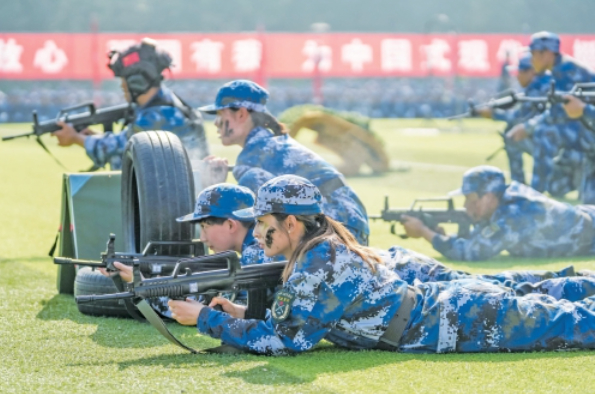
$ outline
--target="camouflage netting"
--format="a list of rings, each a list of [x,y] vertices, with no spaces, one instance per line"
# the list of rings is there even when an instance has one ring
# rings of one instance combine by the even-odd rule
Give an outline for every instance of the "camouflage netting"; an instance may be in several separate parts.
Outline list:
[[[291,136],[295,138],[301,128],[305,127],[318,133],[316,142],[335,152],[343,159],[343,163],[339,170],[346,176],[358,175],[363,164],[368,165],[374,173],[381,173],[387,171],[389,167],[389,161],[383,147],[383,141],[369,128],[370,118],[354,112],[341,112],[315,105],[300,105],[288,109],[281,114],[278,119],[289,127]]]

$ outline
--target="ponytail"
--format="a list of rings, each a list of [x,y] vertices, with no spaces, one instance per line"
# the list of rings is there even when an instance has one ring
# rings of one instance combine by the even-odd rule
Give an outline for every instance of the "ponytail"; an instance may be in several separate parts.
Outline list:
[[[283,282],[286,282],[293,271],[296,261],[303,257],[305,253],[320,243],[325,241],[329,241],[331,245],[331,264],[336,260],[336,245],[341,243],[364,260],[372,271],[375,272],[375,264],[383,263],[381,257],[372,249],[368,247],[360,245],[352,234],[340,223],[322,214],[317,215],[294,215],[296,219],[304,224],[305,230],[304,236],[291,257],[282,274]],[[284,214],[272,213],[278,223],[282,222],[290,215]]]
[[[275,136],[283,135],[288,133],[288,129],[284,124],[279,122],[275,117],[268,113],[262,112],[249,111],[254,125],[254,127],[261,127],[269,129],[273,132]]]

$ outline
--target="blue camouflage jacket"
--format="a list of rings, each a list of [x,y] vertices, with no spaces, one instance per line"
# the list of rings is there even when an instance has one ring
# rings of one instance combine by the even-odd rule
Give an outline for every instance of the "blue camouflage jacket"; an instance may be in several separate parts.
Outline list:
[[[496,255],[505,249],[511,256],[528,257],[557,257],[595,254],[593,220],[595,216],[595,205],[572,206],[549,198],[531,188],[514,181],[505,190],[500,200],[500,204],[489,221],[477,224],[468,238],[452,237],[437,235],[432,239],[432,246],[449,259],[469,261],[484,260]]]
[[[515,108],[508,110],[502,110],[498,109],[494,110],[492,118],[495,120],[503,121],[508,123],[507,128],[510,128],[516,124],[523,122],[540,113],[535,107],[535,106],[528,102],[523,102]],[[525,87],[524,92],[525,96],[530,97],[542,97],[546,95],[550,87],[550,83],[552,79],[551,73],[546,72],[544,73],[535,75],[530,84]]]
[[[85,140],[84,146],[87,154],[96,166],[103,167],[109,162],[112,170],[121,169],[121,158],[128,140],[133,134],[141,131],[158,130],[171,131],[181,139],[185,147],[190,144],[193,149],[202,150],[208,149],[203,136],[197,135],[196,129],[197,121],[200,125],[201,119],[198,114],[198,120],[189,119],[180,107],[178,98],[167,87],[161,87],[155,96],[143,106],[135,108],[134,121],[117,134],[110,132],[99,135],[88,136]],[[204,157],[208,153],[200,151],[197,155]]]
[[[237,159],[233,174],[239,184],[249,188],[256,194],[259,187],[267,181],[280,175],[293,174],[306,178],[320,188],[323,196],[323,209],[326,215],[340,222],[353,232],[360,243],[367,243],[367,237],[369,233],[367,214],[365,208],[354,191],[348,186],[339,185],[329,194],[324,192],[324,185],[337,180],[343,180],[343,175],[318,155],[301,145],[288,135],[275,136],[265,128],[257,127],[251,131],[247,137],[244,147]]]
[[[244,350],[258,353],[276,355],[296,353],[310,349],[323,339],[344,347],[355,349],[375,348],[407,291],[407,284],[385,265],[376,265],[375,272],[356,254],[348,250],[343,244],[335,243],[336,253],[335,261],[331,262],[331,243],[327,241],[319,244],[310,250],[296,263],[293,273],[277,294],[270,314],[265,321],[232,318],[228,314],[204,307],[199,316],[197,326],[200,332],[222,340],[222,342]]]
[[[563,56],[558,56],[555,65],[551,71],[553,80],[555,81],[555,88],[557,91],[568,92],[576,83],[587,82],[595,82],[595,73],[569,56]],[[532,134],[537,126],[544,123],[553,124],[562,124],[571,121],[566,115],[561,104],[554,104],[549,109],[525,122],[525,128],[528,133]]]

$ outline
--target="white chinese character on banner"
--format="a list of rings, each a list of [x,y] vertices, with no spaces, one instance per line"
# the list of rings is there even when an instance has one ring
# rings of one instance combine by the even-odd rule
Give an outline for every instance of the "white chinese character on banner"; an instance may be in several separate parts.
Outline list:
[[[507,59],[513,65],[517,65],[525,47],[517,40],[511,39],[507,39],[501,41],[496,55],[499,62],[504,63]]]
[[[222,42],[212,41],[209,39],[203,39],[203,40],[191,43],[192,54],[191,57],[191,61],[195,63],[197,71],[205,71],[209,73],[216,73],[220,71],[222,66],[221,55],[224,45]]]
[[[232,48],[232,61],[234,64],[235,70],[241,72],[246,72],[255,71],[259,69],[261,65],[262,53],[262,44],[260,40],[254,39],[246,39],[242,40],[234,41]]]
[[[35,54],[33,64],[36,67],[41,69],[44,73],[53,74],[61,72],[68,63],[68,59],[65,52],[60,48],[57,45],[53,40],[47,40],[42,48],[38,49]]]
[[[452,66],[451,61],[447,56],[451,49],[449,43],[443,39],[432,39],[430,44],[421,46],[421,50],[423,59],[422,64],[422,68],[429,71],[434,70],[445,72],[450,71]]]
[[[307,59],[302,63],[302,70],[306,72],[313,72],[317,63],[320,71],[326,72],[330,70],[332,66],[332,48],[327,45],[321,45],[315,40],[306,40],[306,41],[302,50],[302,54],[306,56]]]
[[[20,59],[21,55],[23,51],[23,46],[17,44],[14,38],[10,38],[5,41],[0,38],[0,71],[5,72],[20,73],[23,69]]]
[[[367,44],[363,44],[361,40],[357,38],[355,38],[348,44],[343,45],[341,49],[341,59],[343,62],[350,63],[352,71],[361,72],[363,68],[364,63],[368,63],[372,62],[372,47]]]
[[[467,71],[488,71],[490,68],[488,57],[488,47],[486,41],[477,39],[478,40],[466,40],[458,42],[458,51],[459,53],[458,66]]]
[[[180,41],[175,39],[161,39],[155,40],[157,43],[157,48],[166,52],[170,55],[172,59],[172,63],[171,70],[174,73],[182,71],[182,46]]]
[[[410,40],[406,39],[384,39],[381,43],[381,68],[385,71],[410,71],[412,68],[412,48]]]
[[[575,39],[573,45],[573,56],[580,62],[586,65],[591,68],[595,68],[595,40],[585,40]]]

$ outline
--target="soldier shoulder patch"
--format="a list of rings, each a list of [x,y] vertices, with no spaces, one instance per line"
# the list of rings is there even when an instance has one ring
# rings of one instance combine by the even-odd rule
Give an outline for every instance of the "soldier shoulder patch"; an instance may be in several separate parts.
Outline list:
[[[271,311],[273,322],[277,324],[285,320],[289,315],[291,308],[292,303],[295,298],[294,294],[287,290],[283,289],[283,290],[278,291],[275,295],[274,303],[273,303]]]
[[[482,236],[486,238],[490,238],[500,230],[500,228],[497,223],[492,223],[482,229],[481,234]]]

